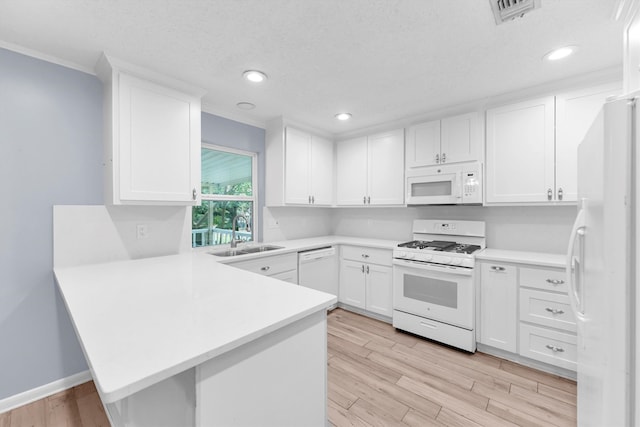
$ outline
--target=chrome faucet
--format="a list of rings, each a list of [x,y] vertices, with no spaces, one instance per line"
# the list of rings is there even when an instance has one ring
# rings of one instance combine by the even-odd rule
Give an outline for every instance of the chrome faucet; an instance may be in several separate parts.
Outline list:
[[[239,240],[236,240],[236,235],[237,222],[238,218],[240,218],[244,219],[246,226],[247,229],[250,229],[249,222],[246,217],[240,214],[238,214],[233,218],[232,225],[232,235],[231,239],[230,246],[232,249],[237,247],[237,244]]]

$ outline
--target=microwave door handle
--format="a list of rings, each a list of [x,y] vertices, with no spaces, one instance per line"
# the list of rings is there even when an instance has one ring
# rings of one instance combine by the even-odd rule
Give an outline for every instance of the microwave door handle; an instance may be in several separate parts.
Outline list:
[[[462,198],[462,186],[463,188],[462,172],[457,172],[454,177],[454,181],[453,185],[455,189],[456,193],[454,196],[457,200],[461,200]]]

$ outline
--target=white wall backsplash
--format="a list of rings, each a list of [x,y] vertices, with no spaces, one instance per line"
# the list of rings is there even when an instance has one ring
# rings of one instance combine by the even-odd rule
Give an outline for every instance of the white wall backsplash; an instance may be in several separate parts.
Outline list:
[[[191,247],[191,220],[190,209],[186,207],[160,206],[54,206],[54,219],[53,223],[54,239],[54,267],[66,267],[87,264],[174,254],[189,251]],[[137,239],[137,225],[147,225],[147,239]]]
[[[332,234],[332,208],[282,207],[265,207],[263,211],[263,242],[270,242],[330,235]]]
[[[486,221],[487,247],[502,249],[565,254],[571,229],[576,213],[576,208],[572,206],[520,207],[442,206],[425,206],[423,207],[391,208],[361,208],[335,209],[332,214],[333,218],[333,227],[332,234],[358,237],[377,238],[405,241],[411,238],[412,220],[417,219],[481,220]]]

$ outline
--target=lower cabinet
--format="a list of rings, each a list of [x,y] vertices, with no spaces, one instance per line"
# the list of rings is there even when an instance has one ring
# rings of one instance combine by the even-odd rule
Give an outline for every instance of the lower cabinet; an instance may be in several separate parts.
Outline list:
[[[479,259],[480,272],[479,321],[479,333],[478,340],[481,344],[516,354],[523,357],[572,371],[576,371],[577,335],[576,320],[569,303],[564,269],[514,263],[496,263]]]
[[[285,254],[269,256],[243,261],[231,262],[227,264],[238,268],[278,279],[292,283],[297,284],[298,280],[297,263],[297,252]]]
[[[392,254],[390,250],[348,246],[343,246],[341,249],[339,302],[346,305],[391,318],[393,309],[392,302],[392,270],[391,266]]]

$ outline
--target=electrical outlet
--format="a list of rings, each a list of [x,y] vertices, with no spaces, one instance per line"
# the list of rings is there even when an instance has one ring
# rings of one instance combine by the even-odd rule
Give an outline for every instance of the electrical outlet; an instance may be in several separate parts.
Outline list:
[[[146,224],[138,224],[136,227],[136,236],[138,240],[147,239],[148,237],[148,225]]]
[[[268,228],[273,229],[279,228],[279,222],[277,219],[273,218],[269,218],[268,221]]]

